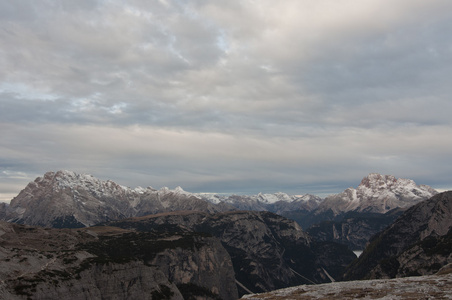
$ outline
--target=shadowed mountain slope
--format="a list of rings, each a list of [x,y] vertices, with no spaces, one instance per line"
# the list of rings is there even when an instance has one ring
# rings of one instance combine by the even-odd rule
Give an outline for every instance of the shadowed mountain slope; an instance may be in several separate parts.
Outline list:
[[[437,195],[410,208],[396,220],[393,224],[371,239],[370,243],[363,253],[350,267],[345,275],[345,279],[384,278],[401,277],[411,275],[420,275],[431,274],[439,270],[443,266],[452,262],[452,190]]]

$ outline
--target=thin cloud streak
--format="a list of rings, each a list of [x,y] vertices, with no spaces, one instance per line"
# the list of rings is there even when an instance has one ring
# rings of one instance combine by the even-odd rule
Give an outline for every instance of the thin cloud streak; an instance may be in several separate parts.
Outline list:
[[[181,186],[194,192],[285,192],[297,194],[312,192],[306,188],[313,187],[321,193],[323,185],[340,189],[356,185],[369,171],[390,174],[443,188],[451,183],[452,178],[445,166],[450,165],[451,103],[449,77],[452,71],[452,42],[447,31],[452,25],[450,1],[332,1],[241,1],[215,2],[193,1],[187,3],[176,1],[95,1],[22,3],[0,0],[0,149],[1,194],[18,193],[18,187],[49,170],[69,169],[88,173],[126,185]],[[27,175],[19,178],[13,176],[19,172]],[[325,187],[323,193],[333,191]]]

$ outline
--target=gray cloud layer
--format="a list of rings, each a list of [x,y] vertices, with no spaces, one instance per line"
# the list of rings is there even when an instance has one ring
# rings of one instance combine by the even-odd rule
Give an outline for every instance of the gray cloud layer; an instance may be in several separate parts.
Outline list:
[[[449,188],[452,177],[448,169],[451,164],[451,110],[452,40],[448,31],[452,24],[451,1],[387,0],[309,1],[149,1],[0,1],[0,193],[4,199],[17,192],[30,180],[48,170],[68,169],[88,173],[126,185],[182,186],[189,191],[323,193],[338,192],[345,187],[354,186],[369,172],[379,172],[408,178],[440,188]]]

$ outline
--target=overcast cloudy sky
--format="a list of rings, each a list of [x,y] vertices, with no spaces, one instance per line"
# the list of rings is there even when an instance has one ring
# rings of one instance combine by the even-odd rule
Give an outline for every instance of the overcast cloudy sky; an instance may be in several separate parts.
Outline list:
[[[179,1],[132,1],[44,1],[0,0],[0,200],[10,200],[30,181],[46,172],[64,169],[90,174],[104,180],[110,179],[125,186],[181,187],[191,192],[245,193],[274,192],[326,194],[337,193],[350,186],[355,187],[367,173],[376,172],[406,178],[441,189],[452,189],[452,34],[452,0],[391,0]]]

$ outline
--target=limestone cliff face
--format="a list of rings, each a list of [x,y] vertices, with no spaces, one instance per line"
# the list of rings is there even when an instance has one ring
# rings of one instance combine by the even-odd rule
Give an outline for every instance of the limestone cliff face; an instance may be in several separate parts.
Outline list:
[[[0,222],[0,229],[0,295],[1,299],[179,299],[190,297],[202,297],[206,299],[237,299],[238,295],[234,279],[234,273],[230,257],[217,239],[207,235],[190,233],[172,234],[145,233],[111,227],[94,227],[87,229],[55,229],[30,227]]]
[[[311,239],[300,227],[296,222],[269,212],[236,212],[209,214],[198,212],[186,212],[168,213],[111,222],[110,225],[127,229],[135,229],[145,231],[188,232],[198,232],[206,233],[219,238],[231,257],[235,273],[235,278],[239,283],[239,293],[261,292],[299,284],[310,284],[330,281],[329,275],[337,278],[341,275],[345,268],[355,257],[353,253],[344,246],[332,243],[319,243]]]
[[[217,239],[211,238],[207,240],[204,240],[205,246],[193,249],[193,252],[188,252],[181,248],[167,249],[156,255],[154,259],[150,260],[148,264],[155,266],[164,273],[166,278],[175,283],[180,287],[194,285],[202,286],[209,290],[212,295],[218,295],[223,299],[236,299],[238,295],[235,280],[232,262],[230,256]]]
[[[437,271],[443,266],[452,261],[452,190],[437,195],[410,208],[390,226],[372,239],[369,245],[359,259],[355,261],[345,275],[346,279],[381,278],[431,274]]]

